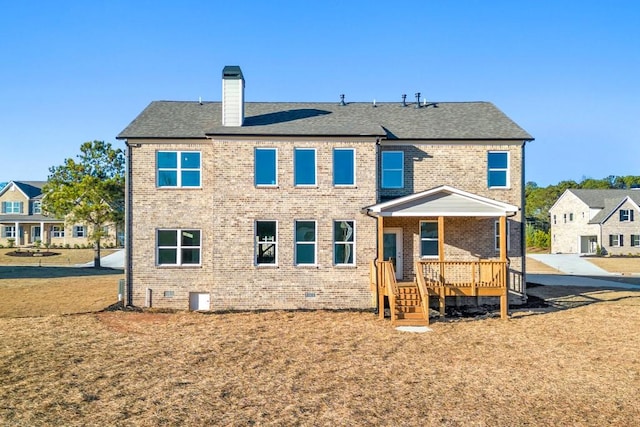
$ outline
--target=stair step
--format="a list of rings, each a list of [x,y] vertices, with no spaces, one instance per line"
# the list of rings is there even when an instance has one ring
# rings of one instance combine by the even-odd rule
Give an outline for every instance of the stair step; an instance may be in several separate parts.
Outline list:
[[[397,319],[424,319],[424,316],[422,312],[415,312],[411,313],[396,313]]]
[[[428,322],[426,320],[422,319],[396,319],[394,323],[395,326],[428,326]]]

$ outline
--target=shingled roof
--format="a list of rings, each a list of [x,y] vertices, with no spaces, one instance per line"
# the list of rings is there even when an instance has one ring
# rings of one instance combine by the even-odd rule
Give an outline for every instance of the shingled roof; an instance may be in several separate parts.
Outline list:
[[[42,188],[46,183],[46,181],[10,181],[7,185],[0,189],[0,194],[9,189],[11,182],[15,185],[30,199],[37,199],[42,198]]]
[[[588,222],[591,224],[597,224],[602,222],[607,219],[618,206],[622,203],[624,199],[628,197],[640,206],[640,190],[618,189],[567,189],[566,191],[572,193],[582,201],[590,208],[601,210]]]
[[[202,138],[228,135],[247,136],[367,136],[406,140],[533,140],[531,136],[491,103],[485,102],[438,102],[417,108],[413,105],[404,106],[400,103],[349,103],[343,106],[337,103],[276,103],[248,102],[244,104],[245,116],[243,127],[222,126],[222,104],[218,102],[204,102],[154,101],[116,137],[120,139],[151,138]]]

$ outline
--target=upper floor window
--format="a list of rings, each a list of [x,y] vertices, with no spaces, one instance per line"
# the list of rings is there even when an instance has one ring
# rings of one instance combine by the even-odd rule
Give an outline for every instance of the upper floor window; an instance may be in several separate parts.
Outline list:
[[[2,203],[2,213],[22,213],[23,211],[23,202],[21,201],[5,201],[3,202]]]
[[[295,221],[295,263],[298,265],[316,265],[316,243],[317,239],[316,232],[316,221]]]
[[[351,186],[355,185],[355,150],[351,148],[335,148],[333,151],[333,169],[334,173],[333,180],[333,185],[338,186],[342,185]]]
[[[619,216],[620,222],[630,222],[634,221],[634,210],[622,209],[619,212]]]
[[[496,220],[494,225],[495,233],[494,231],[495,241],[495,250],[498,251],[500,250],[500,221]],[[506,227],[506,234],[507,250],[510,250],[510,236],[509,223],[507,220]]]
[[[509,180],[509,159],[508,152],[488,152],[488,188],[507,188]]]
[[[609,245],[612,247],[622,247],[623,245],[623,235],[619,234],[611,234],[613,235],[609,235]]]
[[[555,225],[557,223],[556,220],[556,216],[554,213],[553,218],[553,224]]]
[[[73,237],[86,237],[85,227],[80,225],[77,225],[73,227]]]
[[[277,247],[278,243],[277,234],[277,221],[256,221],[255,229],[256,253],[256,265],[273,265],[277,264]]]
[[[573,222],[574,218],[574,217],[573,213],[569,213],[569,222]]]
[[[420,221],[420,245],[421,243],[420,253],[421,257],[429,257],[431,258],[439,256],[438,229],[438,221]]]
[[[404,153],[401,151],[382,151],[381,166],[381,184],[382,188],[404,188]]]
[[[201,187],[201,156],[200,152],[160,151],[157,152],[157,187]]]
[[[294,151],[294,186],[311,186],[316,185],[316,150],[312,148],[296,148]]]
[[[334,264],[339,265],[355,265],[355,248],[354,244],[355,240],[355,230],[354,221],[334,221]]]
[[[196,265],[200,264],[201,243],[201,234],[200,230],[171,229],[157,230],[157,261],[158,265]]]
[[[277,152],[275,148],[255,148],[255,186],[273,186],[277,185]]]
[[[33,204],[33,214],[41,214],[42,212],[41,205],[41,201],[34,201]]]

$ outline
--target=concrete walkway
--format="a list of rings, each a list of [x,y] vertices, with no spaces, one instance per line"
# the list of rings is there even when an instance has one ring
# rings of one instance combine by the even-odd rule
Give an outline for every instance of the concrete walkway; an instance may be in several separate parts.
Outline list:
[[[592,276],[607,276],[616,275],[601,268],[586,260],[577,254],[528,254],[527,256],[543,263],[565,274]]]
[[[101,257],[101,267],[119,269],[124,269],[124,263],[125,253],[124,249],[120,249],[113,253],[103,257]],[[77,267],[93,267],[94,263],[93,261],[86,263],[77,265]]]

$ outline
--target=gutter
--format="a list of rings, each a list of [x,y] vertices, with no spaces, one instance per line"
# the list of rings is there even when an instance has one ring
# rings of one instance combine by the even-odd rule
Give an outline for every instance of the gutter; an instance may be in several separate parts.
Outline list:
[[[132,278],[132,187],[131,183],[132,177],[132,148],[136,144],[130,145],[127,139],[125,141],[126,148],[125,155],[126,160],[125,165],[125,245],[125,306],[133,306]]]

